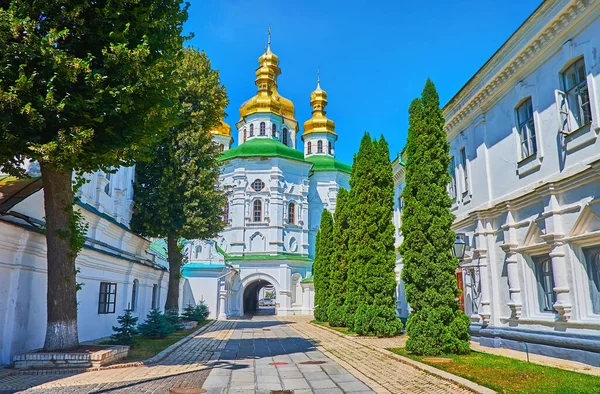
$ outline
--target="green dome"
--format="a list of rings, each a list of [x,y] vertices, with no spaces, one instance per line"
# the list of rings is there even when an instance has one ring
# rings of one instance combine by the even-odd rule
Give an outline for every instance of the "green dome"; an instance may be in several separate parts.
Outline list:
[[[269,138],[255,138],[243,143],[237,147],[223,152],[218,161],[225,161],[237,158],[250,157],[279,157],[304,162],[304,156],[302,152],[286,146],[280,142]]]
[[[351,170],[351,166],[341,162],[334,158],[329,156],[321,155],[315,155],[305,158],[304,160],[313,164],[312,171],[337,171],[344,172],[350,174]]]

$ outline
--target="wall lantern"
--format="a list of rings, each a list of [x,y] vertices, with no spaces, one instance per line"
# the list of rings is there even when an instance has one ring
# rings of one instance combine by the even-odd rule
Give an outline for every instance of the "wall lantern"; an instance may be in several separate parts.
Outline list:
[[[456,233],[456,237],[452,250],[455,257],[461,262],[464,258],[465,253],[466,249],[465,234],[463,233]]]

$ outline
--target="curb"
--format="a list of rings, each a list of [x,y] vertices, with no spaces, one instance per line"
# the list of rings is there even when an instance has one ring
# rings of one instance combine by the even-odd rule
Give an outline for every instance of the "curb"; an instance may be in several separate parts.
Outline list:
[[[411,366],[428,374],[433,375],[444,380],[449,381],[474,392],[484,394],[493,394],[497,392],[493,390],[464,378],[449,373],[428,365],[396,354],[388,350],[375,347],[364,344],[354,340],[355,343],[367,348],[383,354],[387,357]],[[348,336],[337,331],[311,322],[310,324],[337,335],[351,340],[358,337]]]
[[[6,369],[7,373],[2,376],[30,375],[41,375],[60,374],[81,373],[115,369],[122,369],[136,367],[147,366],[159,362],[181,346],[188,342],[197,335],[203,332],[213,325],[218,320],[212,320],[207,323],[181,340],[171,345],[154,356],[146,360],[124,363],[118,363],[110,365],[98,367],[82,368],[45,369],[37,369],[15,370],[13,371]]]

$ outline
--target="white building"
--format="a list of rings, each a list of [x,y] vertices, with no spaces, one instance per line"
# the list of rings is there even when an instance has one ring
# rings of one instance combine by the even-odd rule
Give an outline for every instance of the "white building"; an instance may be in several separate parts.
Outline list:
[[[89,226],[86,244],[76,260],[77,282],[83,285],[77,294],[79,340],[84,341],[112,335],[112,326],[117,324],[116,318],[128,307],[133,308],[135,314],[142,321],[151,307],[162,307],[165,301],[168,278],[165,262],[155,251],[149,250],[150,241],[132,233],[128,226],[131,217],[133,168],[120,168],[115,174],[107,174],[101,171],[88,176],[90,182],[83,186],[79,194],[81,200],[76,206],[83,214]],[[15,185],[15,179],[0,174],[0,365],[11,363],[15,354],[43,347],[45,337],[47,316],[46,311],[47,278],[46,273],[46,245],[45,238],[40,229],[44,217],[42,184],[34,169],[31,173],[34,178],[21,180]]]
[[[455,231],[466,235],[467,255],[463,262],[465,309],[471,318],[473,338],[484,345],[524,350],[526,343],[530,352],[560,357],[600,366],[600,143],[598,139],[600,114],[600,2],[584,0],[546,0],[539,7],[445,107],[446,129],[451,148],[453,183],[450,188],[454,197]]]
[[[269,48],[259,58],[256,73],[257,94],[240,107],[240,120],[236,123],[238,146],[231,149],[231,128],[225,123],[212,132],[223,153],[220,159],[222,164],[221,185],[229,191],[229,201],[225,208],[224,216],[227,226],[217,239],[209,241],[189,241],[185,250],[188,262],[183,269],[184,278],[183,305],[194,304],[202,300],[208,303],[212,316],[221,319],[242,315],[255,310],[261,287],[272,286],[276,294],[276,310],[278,315],[309,314],[313,311],[312,260],[321,214],[324,208],[334,211],[337,193],[340,187],[348,188],[350,167],[335,159],[336,125],[324,115],[328,96],[318,83],[311,95],[312,117],[304,123],[302,150],[296,146],[299,130],[293,103],[277,92],[277,77],[281,74],[278,57]]]

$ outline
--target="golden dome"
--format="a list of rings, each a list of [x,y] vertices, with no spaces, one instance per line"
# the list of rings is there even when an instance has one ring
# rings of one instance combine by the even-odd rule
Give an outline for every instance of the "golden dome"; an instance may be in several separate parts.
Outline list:
[[[310,104],[313,108],[312,114],[312,118],[308,120],[304,123],[304,131],[303,136],[312,133],[322,132],[334,134],[335,124],[332,120],[328,119],[325,115],[326,113],[325,108],[328,102],[327,99],[327,93],[320,86],[320,79],[319,77],[317,87],[311,94],[311,100]]]
[[[256,71],[256,78],[255,83],[258,88],[258,94],[241,105],[240,110],[240,116],[242,119],[254,113],[270,113],[278,115],[288,119],[295,123],[295,111],[293,103],[290,100],[283,97],[277,92],[277,78],[281,73],[281,69],[278,67],[279,61],[278,57],[271,51],[270,44],[270,33],[268,45],[264,53],[258,59],[259,66]]]
[[[209,131],[213,135],[219,135],[229,137],[231,137],[231,128],[228,124],[223,121],[222,119],[220,125]]]

